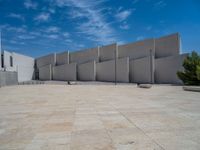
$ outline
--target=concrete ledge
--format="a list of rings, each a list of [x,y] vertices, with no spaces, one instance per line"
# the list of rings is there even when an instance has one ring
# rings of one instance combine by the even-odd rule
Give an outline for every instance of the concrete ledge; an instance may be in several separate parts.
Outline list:
[[[200,92],[200,86],[183,86],[183,90],[187,91]]]

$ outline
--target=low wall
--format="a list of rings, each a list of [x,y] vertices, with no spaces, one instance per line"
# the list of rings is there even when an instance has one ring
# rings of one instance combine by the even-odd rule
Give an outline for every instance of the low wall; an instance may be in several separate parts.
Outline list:
[[[112,61],[107,61],[99,63],[97,63],[96,68],[96,80],[99,81],[103,81],[114,82],[115,80],[115,60],[110,60]],[[127,58],[123,58],[121,59],[117,59],[116,64],[116,78],[117,82],[129,82],[129,59]]]
[[[94,61],[90,62],[83,64],[78,65],[77,70],[78,68],[78,80],[83,81],[95,81],[96,79],[96,63],[97,62]]]
[[[39,68],[39,80],[45,80],[43,81],[47,80],[51,80],[52,78],[52,66],[50,65],[45,65],[47,66],[43,66]]]
[[[78,51],[70,53],[70,63],[75,63],[79,64],[86,63],[92,61],[93,61],[99,62],[99,51],[98,46],[97,48],[93,48],[80,51]]]
[[[58,66],[54,66],[53,69],[53,80],[64,81],[76,81],[77,79],[76,67],[76,63],[72,63],[70,64],[66,64]]]
[[[182,71],[184,68],[182,66],[184,60],[187,56],[189,54],[181,54],[183,55],[179,55],[167,57],[163,58],[155,59],[155,82],[159,84],[182,84],[182,82],[177,76],[177,71]]]
[[[140,58],[142,59],[137,59],[130,61],[130,81],[134,83],[154,83],[154,56],[147,56],[149,57]]]
[[[18,84],[17,73],[17,72],[2,71],[0,71],[0,87],[8,85],[14,85]]]

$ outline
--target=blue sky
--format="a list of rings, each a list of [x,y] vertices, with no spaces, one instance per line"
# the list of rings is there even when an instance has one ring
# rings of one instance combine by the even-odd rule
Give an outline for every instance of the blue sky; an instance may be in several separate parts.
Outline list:
[[[180,33],[182,41],[182,52],[189,52],[193,50],[200,52],[200,0],[0,0],[0,27],[2,31],[3,38],[2,41],[4,49],[21,53],[35,57],[47,54],[53,52],[58,52],[66,50],[72,51],[87,48],[109,44],[114,42],[123,43],[127,43],[148,38],[158,37],[176,32]]]

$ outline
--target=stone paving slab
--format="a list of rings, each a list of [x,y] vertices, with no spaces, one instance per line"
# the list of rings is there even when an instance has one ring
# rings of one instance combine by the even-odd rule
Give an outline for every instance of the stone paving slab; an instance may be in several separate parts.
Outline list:
[[[198,150],[200,146],[200,93],[184,91],[181,86],[163,86],[155,85],[150,89],[142,89],[130,84],[124,85],[60,85],[42,84],[40,85],[24,85],[4,87],[0,89],[0,150],[141,150],[175,150],[179,149],[192,150]]]

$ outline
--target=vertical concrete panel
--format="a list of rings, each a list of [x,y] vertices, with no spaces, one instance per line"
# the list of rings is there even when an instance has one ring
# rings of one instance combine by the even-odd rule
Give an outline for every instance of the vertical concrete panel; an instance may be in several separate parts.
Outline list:
[[[155,50],[156,52],[155,57],[158,58],[166,57],[170,56],[177,55],[180,53],[180,38],[178,33],[174,34],[162,37],[155,40]]]
[[[163,58],[155,59],[155,82],[161,84],[181,84],[182,82],[177,76],[177,71],[182,71],[183,69],[182,65],[184,60],[187,56],[189,54],[185,54],[181,55],[171,56]]]
[[[57,53],[56,56],[56,65],[60,65],[69,64],[69,51],[65,51],[67,52]]]
[[[52,68],[51,64],[49,65],[43,66],[39,68],[39,80],[51,80],[52,78]]]
[[[117,77],[117,82],[121,82],[128,83],[129,81],[129,58],[120,58],[122,59],[117,59],[117,65],[116,69],[117,68],[116,70],[117,74],[116,73]]]
[[[155,43],[154,39],[147,39],[149,40],[140,41],[133,43],[122,45],[118,46],[118,56],[119,58],[128,57],[129,57],[131,61],[131,59],[136,59],[145,57],[150,56],[150,50],[152,50],[152,53],[154,56],[155,52]]]
[[[95,81],[96,79],[96,63],[97,62],[94,61],[90,62],[83,64],[78,65],[78,80],[83,81]]]
[[[99,48],[97,47],[98,48],[93,48],[80,51],[70,53],[70,63],[75,63],[79,64],[86,63],[92,61],[100,62],[99,61]]]
[[[39,68],[43,66],[50,65],[50,63],[53,67],[56,63],[56,54],[51,54],[37,58],[36,59],[36,64],[37,68]]]
[[[130,61],[130,81],[134,83],[154,83],[154,66],[153,68],[154,64],[154,60],[153,56],[148,56],[150,57],[146,57],[138,59],[137,59]]]
[[[70,64],[66,64],[58,66],[54,66],[53,69],[53,80],[66,81],[76,81],[77,79],[76,63],[72,63]]]
[[[105,46],[100,47],[99,52],[99,58],[100,62],[111,60],[115,59],[115,54],[117,59],[117,44],[115,44],[117,43]]]
[[[14,53],[12,54],[13,58],[13,65],[16,66],[18,75],[18,80],[19,82],[28,81],[32,80],[34,77],[34,58],[27,56],[16,53]]]
[[[107,61],[99,63],[96,64],[96,80],[99,81],[106,81],[111,82],[115,81],[115,66],[114,68],[115,63],[112,59],[111,61]]]
[[[115,80],[115,60],[110,60],[112,61],[107,61],[99,63],[98,62],[96,68],[97,72],[96,75],[97,81],[103,81],[114,82]],[[117,59],[116,65],[117,63],[116,70],[116,76],[117,82],[129,82],[129,59],[127,58],[123,58],[121,59]]]

